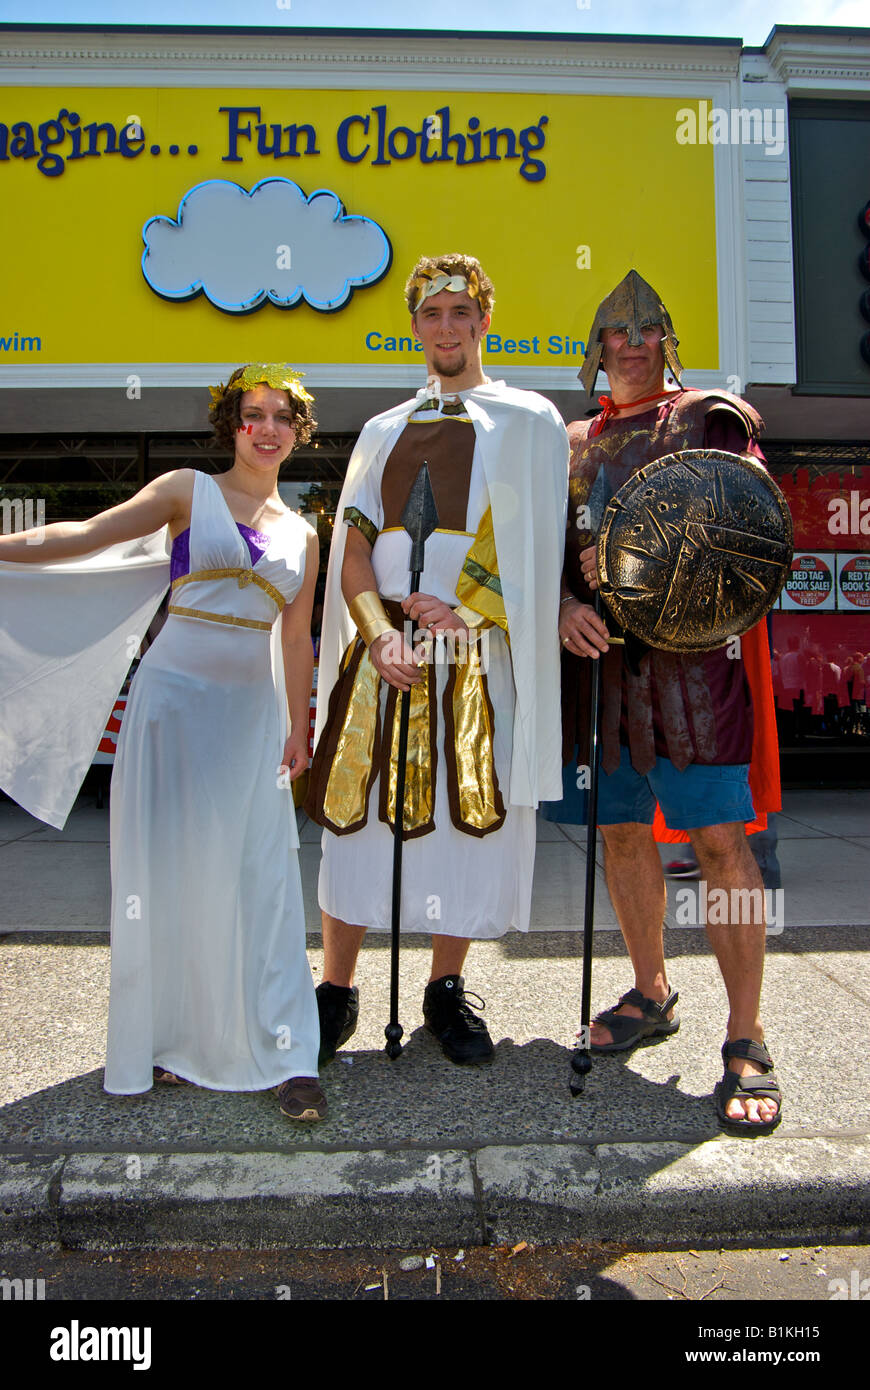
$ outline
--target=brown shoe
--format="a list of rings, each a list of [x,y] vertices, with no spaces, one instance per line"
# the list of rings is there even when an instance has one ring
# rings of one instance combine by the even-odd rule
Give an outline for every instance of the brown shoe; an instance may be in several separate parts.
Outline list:
[[[319,1121],[326,1118],[328,1108],[326,1098],[316,1078],[297,1077],[284,1082],[277,1090],[281,1112],[289,1118],[300,1121]]]

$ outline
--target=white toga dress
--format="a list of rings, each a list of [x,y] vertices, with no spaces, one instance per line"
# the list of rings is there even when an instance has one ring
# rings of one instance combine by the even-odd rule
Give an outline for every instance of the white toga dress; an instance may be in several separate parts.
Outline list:
[[[214,478],[196,474],[190,530],[190,571],[243,570],[242,576],[197,579],[173,590],[172,605],[194,610],[198,616],[170,614],[133,680],[118,742],[111,797],[112,941],[110,1001],[105,1089],[128,1095],[150,1089],[154,1062],[208,1089],[263,1090],[297,1075],[316,1076],[319,1030],[312,978],[308,967],[292,791],[278,780],[287,720],[276,595],[290,602],[302,586],[309,527],[294,512],[285,515],[256,566]],[[0,690],[15,720],[16,740],[0,740],[0,780],[11,795],[54,824],[63,824],[88,761],[107,719],[103,703],[124,658],[124,632],[144,631],[110,606],[129,578],[122,553],[137,547],[114,547],[104,569],[98,558],[57,566],[4,565],[0,571],[10,621],[0,643],[16,669],[0,675]],[[55,799],[45,767],[59,767],[64,717],[78,776]],[[29,635],[23,607],[46,613],[51,595],[51,635]],[[151,612],[169,577],[164,563],[142,581],[153,595],[138,611]],[[107,634],[81,608],[91,591],[100,599]],[[57,711],[46,742],[42,732],[48,707]]]
[[[232,577],[194,581],[173,592],[173,605],[267,625],[259,628],[171,613],[136,673],[119,740],[112,787],[112,971],[105,1087],[123,1094],[149,1088],[153,1061],[205,1087],[221,1090],[263,1090],[295,1075],[317,1075],[319,1025],[306,948],[293,794],[278,782],[286,725],[283,672],[269,640],[278,605],[259,585]],[[250,555],[214,479],[196,474],[190,538],[190,573],[236,567],[252,571]],[[296,513],[287,514],[254,571],[290,602],[302,586],[308,527]]]

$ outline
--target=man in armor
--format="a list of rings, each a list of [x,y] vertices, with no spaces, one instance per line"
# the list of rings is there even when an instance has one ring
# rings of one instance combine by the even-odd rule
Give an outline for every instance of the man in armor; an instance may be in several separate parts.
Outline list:
[[[688,832],[710,895],[723,888],[732,907],[763,903],[759,872],[747,845],[746,827],[760,811],[777,809],[778,771],[767,643],[763,621],[737,643],[701,652],[677,652],[629,641],[626,646],[608,645],[608,627],[592,605],[598,578],[594,540],[604,505],[636,470],[676,451],[709,448],[763,460],[756,438],[763,424],[754,409],[728,392],[688,390],[679,385],[682,372],[671,316],[654,290],[633,269],[597,309],[580,377],[591,394],[601,365],[612,390],[595,419],[572,422],[568,525],[559,630],[563,648],[563,731],[566,759],[588,745],[589,658],[603,661],[602,754],[598,815],[604,841],[607,883],[635,972],[635,986],[592,1024],[591,1051],[600,1055],[629,1050],[646,1039],[674,1034],[680,1026],[663,954],[663,923],[667,899],[653,828],[657,802],[670,829]],[[765,937],[763,913],[730,910],[723,922],[708,914],[707,928],[731,1004],[721,1080],[716,1087],[716,1110],[723,1125],[737,1132],[768,1132],[780,1121],[781,1099],[759,1016]],[[749,763],[758,764],[750,791]]]

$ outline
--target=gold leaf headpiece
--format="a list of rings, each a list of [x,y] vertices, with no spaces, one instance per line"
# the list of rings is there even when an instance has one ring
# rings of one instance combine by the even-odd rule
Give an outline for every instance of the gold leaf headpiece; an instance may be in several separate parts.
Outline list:
[[[301,384],[302,374],[285,363],[253,363],[246,366],[238,377],[225,386],[209,387],[213,407],[217,405],[229,391],[247,391],[262,383],[274,389],[285,391],[301,402],[312,403],[314,398]]]
[[[456,292],[466,291],[472,299],[478,298],[480,291],[479,277],[473,269],[467,277],[457,274],[449,277],[445,272],[439,272],[433,275],[423,272],[412,280],[410,290],[417,291],[410,311],[415,314],[426,299],[445,290]]]

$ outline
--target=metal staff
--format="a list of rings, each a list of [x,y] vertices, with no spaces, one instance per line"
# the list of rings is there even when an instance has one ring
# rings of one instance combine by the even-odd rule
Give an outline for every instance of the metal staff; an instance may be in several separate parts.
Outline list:
[[[604,653],[594,660],[595,669],[592,680],[588,761],[590,780],[588,792],[583,958],[581,994],[581,1025],[578,1045],[572,1054],[569,1086],[572,1096],[581,1095],[592,1064],[590,1019],[597,838],[597,807],[599,768],[599,754]],[[603,470],[599,470],[587,499],[592,533],[599,529],[608,497],[607,481]],[[596,588],[592,600],[595,613],[600,618],[603,611],[600,593]],[[623,644],[623,637],[608,637],[609,643]]]
[[[571,1072],[569,1086],[572,1096],[580,1095],[584,1089],[586,1077],[592,1067],[590,1017],[597,839],[597,807],[600,752],[601,699],[603,684],[603,668],[604,652],[595,661],[595,671],[592,682],[590,713],[590,732],[588,762],[590,773],[587,819],[586,863],[580,1040],[571,1057]],[[602,605],[600,595],[596,589],[593,596],[593,604],[596,615],[602,617]],[[608,636],[608,643],[623,645],[626,639],[618,636]]]
[[[394,821],[390,979],[390,1020],[385,1029],[386,1044],[385,1051],[392,1060],[401,1055],[403,1030],[398,1021],[400,917],[401,913],[401,882],[404,816],[404,803],[410,709],[410,690],[401,692],[401,699]],[[410,492],[401,520],[412,541],[409,565],[411,576],[409,593],[418,592],[424,567],[424,552],[425,542],[438,525],[438,514],[428,470],[428,463],[424,461]]]
[[[590,770],[587,811],[586,863],[580,1041],[571,1056],[571,1072],[569,1086],[572,1096],[580,1095],[584,1089],[586,1076],[592,1067],[590,1017],[597,836],[597,807],[602,686],[604,652],[594,662],[595,670],[592,680],[588,763]],[[596,589],[593,599],[596,615],[601,616],[601,599]]]

